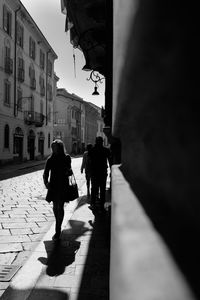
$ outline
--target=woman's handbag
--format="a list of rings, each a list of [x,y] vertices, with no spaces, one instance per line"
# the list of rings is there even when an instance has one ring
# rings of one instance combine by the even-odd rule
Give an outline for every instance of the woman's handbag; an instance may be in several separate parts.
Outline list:
[[[72,201],[79,197],[78,188],[74,174],[72,173],[71,177],[70,175],[69,178],[69,185],[67,189],[67,198],[66,200],[67,202]]]

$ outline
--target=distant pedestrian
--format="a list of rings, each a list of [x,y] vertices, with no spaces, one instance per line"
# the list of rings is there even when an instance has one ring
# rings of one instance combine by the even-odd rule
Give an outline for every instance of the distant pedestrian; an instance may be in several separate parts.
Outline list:
[[[64,216],[64,204],[67,198],[67,189],[69,185],[69,176],[72,175],[71,163],[71,159],[70,155],[66,153],[64,145],[62,141],[57,139],[52,142],[51,146],[52,152],[51,156],[47,159],[43,175],[44,184],[48,190],[46,198],[47,202],[53,202],[53,210],[56,222],[55,230],[55,234],[52,239],[56,240],[59,239],[61,232],[61,227]],[[50,179],[49,177],[50,174]]]
[[[89,153],[93,146],[89,143],[86,148],[87,150],[84,152],[82,162],[81,168],[81,172],[82,174],[85,169],[86,184],[87,186],[87,195],[90,196],[90,192],[91,178],[91,164],[90,160]]]
[[[94,209],[96,208],[96,201],[98,198],[99,192],[100,190],[100,209],[104,211],[105,197],[106,188],[107,174],[107,170],[109,165],[110,167],[110,150],[107,148],[103,146],[103,138],[99,136],[96,139],[94,147],[90,150],[89,154],[91,166],[91,186],[92,184],[91,191],[91,208]]]

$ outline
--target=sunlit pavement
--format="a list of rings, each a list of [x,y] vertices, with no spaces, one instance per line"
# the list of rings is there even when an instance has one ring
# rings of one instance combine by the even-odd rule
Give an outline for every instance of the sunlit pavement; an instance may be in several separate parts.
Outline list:
[[[41,177],[42,171],[33,172],[31,177],[35,176],[40,179],[33,181],[40,191],[40,199],[35,199],[34,191],[36,192],[33,183],[29,203],[30,207],[22,207],[30,210],[31,208],[37,211],[37,218],[41,208],[36,205],[44,205],[42,215],[51,219],[48,224],[48,231],[42,235],[41,233],[30,234],[31,229],[44,227],[37,224],[43,220],[33,220],[29,222],[30,216],[25,217],[26,222],[26,226],[16,228],[20,236],[13,238],[13,235],[6,235],[6,231],[10,233],[14,232],[11,227],[4,228],[6,222],[1,223],[1,230],[8,239],[3,239],[11,242],[7,243],[1,243],[0,247],[13,247],[12,252],[3,252],[0,264],[17,264],[21,263],[22,267],[13,278],[11,282],[0,282],[1,287],[3,294],[1,299],[53,299],[108,299],[109,283],[109,217],[108,213],[94,216],[92,212],[89,208],[88,200],[86,196],[86,188],[84,175],[80,173],[80,168],[81,158],[73,159],[73,169],[78,183],[80,198],[65,206],[65,218],[63,222],[63,229],[60,242],[53,242],[52,237],[54,233],[54,219],[52,215],[51,207],[44,199],[46,191],[41,184]],[[31,244],[31,241],[24,241],[24,236],[33,238],[35,234],[40,234],[40,242],[36,241],[35,249],[25,250],[25,243]],[[20,262],[20,258],[14,254],[27,252]],[[4,210],[1,215],[6,215],[6,213],[11,217],[11,213]],[[21,212],[16,218],[24,217],[24,213]],[[19,233],[23,229],[25,234]],[[9,286],[5,292],[3,292],[7,286]],[[1,185],[6,181],[1,181]],[[29,233],[25,232],[29,228]],[[13,211],[12,204],[10,209]],[[15,256],[13,262],[13,253]],[[47,218],[44,222],[48,222]],[[35,222],[34,227],[32,222]],[[20,219],[18,223],[21,224]]]

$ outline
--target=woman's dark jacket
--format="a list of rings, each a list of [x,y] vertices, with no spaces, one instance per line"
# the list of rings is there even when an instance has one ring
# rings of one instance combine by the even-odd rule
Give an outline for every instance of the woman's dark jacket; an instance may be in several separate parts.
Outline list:
[[[68,176],[72,175],[71,164],[71,159],[70,155],[64,155],[60,156],[52,154],[48,159],[47,159],[43,175],[44,182],[45,186],[48,182],[48,190],[46,199],[48,202],[55,201],[66,201],[66,197],[67,189],[69,182]],[[49,176],[50,174],[50,178],[49,180]]]

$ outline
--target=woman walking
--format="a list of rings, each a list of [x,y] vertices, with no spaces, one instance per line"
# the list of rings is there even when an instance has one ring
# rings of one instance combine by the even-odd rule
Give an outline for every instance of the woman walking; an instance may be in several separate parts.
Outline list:
[[[54,241],[60,238],[61,231],[61,227],[64,216],[64,204],[67,198],[67,191],[69,184],[69,179],[68,177],[72,175],[71,163],[71,159],[70,155],[65,153],[65,149],[64,145],[62,141],[57,139],[52,142],[51,146],[52,152],[51,156],[47,159],[43,175],[44,184],[48,190],[47,194],[46,199],[50,204],[51,200],[53,203],[53,210],[56,222],[55,230],[55,234],[53,237]]]

